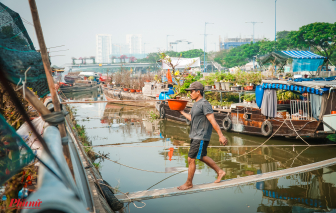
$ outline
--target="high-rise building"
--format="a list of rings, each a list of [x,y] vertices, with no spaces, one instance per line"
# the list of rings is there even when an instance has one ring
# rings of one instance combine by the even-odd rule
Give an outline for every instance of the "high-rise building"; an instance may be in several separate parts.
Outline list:
[[[225,38],[224,41],[221,41],[221,38],[219,44],[220,50],[227,49],[235,48],[236,47],[240,46],[244,44],[248,44],[252,42],[253,40],[253,38],[242,38],[239,37],[235,38]],[[255,38],[254,41],[257,42],[263,40],[261,39]]]
[[[111,61],[110,55],[112,54],[112,39],[111,35],[103,34],[97,34],[96,37],[96,62],[99,63],[110,63]]]
[[[130,48],[128,44],[127,44],[116,43],[112,44],[112,56],[120,57],[118,56],[122,55],[129,55],[130,53]]]
[[[141,54],[142,52],[142,35],[140,34],[130,34],[126,35],[126,42],[129,46],[129,53],[132,54]]]

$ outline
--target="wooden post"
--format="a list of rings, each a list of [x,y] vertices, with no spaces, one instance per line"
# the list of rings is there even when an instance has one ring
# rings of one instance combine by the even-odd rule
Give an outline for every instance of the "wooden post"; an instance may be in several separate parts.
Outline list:
[[[41,55],[48,83],[51,96],[55,111],[57,112],[61,111],[60,104],[56,92],[52,75],[51,74],[51,70],[50,63],[44,39],[37,8],[35,0],[29,0],[30,7],[32,15],[34,26],[36,33],[37,38],[39,43]],[[67,144],[63,146],[63,150],[64,156],[68,164],[70,170],[74,178],[73,166],[72,165],[69,148]],[[58,125],[59,129],[62,138],[67,136],[64,123]]]
[[[50,113],[50,112],[44,104],[37,98],[33,92],[32,92],[27,88],[25,88],[25,98],[37,111],[39,113],[42,115],[45,115]]]

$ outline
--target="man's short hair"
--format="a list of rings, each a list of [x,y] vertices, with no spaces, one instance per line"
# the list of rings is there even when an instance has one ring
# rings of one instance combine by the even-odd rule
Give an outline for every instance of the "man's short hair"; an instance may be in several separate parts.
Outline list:
[[[197,90],[195,91],[199,91],[201,96],[203,96],[204,91],[202,90]]]

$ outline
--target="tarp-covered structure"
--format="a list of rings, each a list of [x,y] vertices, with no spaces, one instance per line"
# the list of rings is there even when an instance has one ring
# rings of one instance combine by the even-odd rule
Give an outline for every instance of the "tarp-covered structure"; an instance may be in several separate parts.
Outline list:
[[[12,83],[17,84],[21,81],[21,84],[26,79],[26,87],[32,88],[41,98],[49,93],[49,89],[40,53],[36,51],[19,14],[15,12],[0,2],[0,62],[2,70],[5,71],[6,76]],[[30,66],[30,69],[27,73],[27,79],[25,76],[25,72]]]
[[[293,59],[293,72],[304,71],[317,71],[327,58],[323,56],[318,55],[309,51],[275,51],[273,52],[263,56],[258,57],[258,61],[262,64],[270,63],[271,62],[276,64],[280,66],[280,70],[286,64],[288,59]]]

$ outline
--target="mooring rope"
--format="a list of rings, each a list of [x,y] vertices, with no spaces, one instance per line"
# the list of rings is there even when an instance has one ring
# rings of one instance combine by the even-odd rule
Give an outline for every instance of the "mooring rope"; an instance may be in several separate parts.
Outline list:
[[[93,147],[91,148],[98,147],[120,147],[133,148],[137,147],[142,148],[160,148],[165,147],[170,148],[168,147],[179,148],[190,148],[190,146],[178,146],[174,145],[168,146],[130,146],[117,145],[113,145],[107,144],[109,145],[101,145],[85,146],[82,147],[86,147]],[[336,144],[326,144],[308,145],[301,145],[303,144],[298,145],[292,144],[294,145],[264,145],[267,147],[304,147],[308,146],[317,147],[336,146]],[[208,148],[232,148],[249,147],[258,147],[261,145],[238,145],[236,146],[208,146]],[[134,143],[136,143],[135,141]]]
[[[98,155],[105,159],[120,165],[133,169],[141,171],[156,173],[174,173],[172,172],[164,172],[156,171],[141,169],[126,165],[118,162],[106,157],[107,156],[104,156],[96,152],[92,151],[93,152]]]
[[[164,172],[156,171],[141,169],[126,165],[113,160],[93,151],[96,154],[102,157],[103,158],[120,165],[133,169],[141,171],[156,173],[174,173],[176,174],[181,173],[188,170],[188,169],[177,172]],[[242,154],[236,157],[241,157],[251,153],[252,152],[256,150],[262,146],[272,138],[282,126],[285,123],[282,123],[278,129],[264,142],[260,145],[254,149],[246,153]],[[216,162],[214,163],[219,163],[223,161],[222,159],[221,161]],[[82,146],[85,147],[87,146]]]

